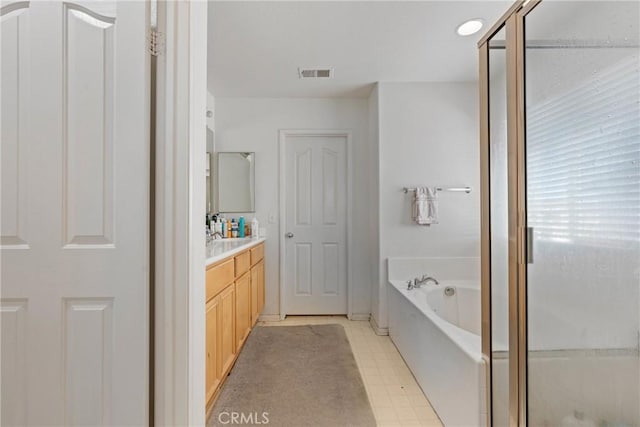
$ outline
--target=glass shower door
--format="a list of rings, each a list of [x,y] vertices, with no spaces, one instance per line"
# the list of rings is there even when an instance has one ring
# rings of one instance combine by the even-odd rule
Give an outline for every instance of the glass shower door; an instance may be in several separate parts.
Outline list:
[[[543,2],[525,16],[525,102],[527,246],[527,416],[529,426],[640,426],[640,61],[639,57],[640,11],[638,2]]]
[[[509,251],[508,208],[508,190],[507,101],[507,68],[505,27],[503,26],[488,42],[488,70],[489,148],[488,152],[489,164],[490,234],[491,244],[490,255],[491,344],[491,387],[492,393],[491,410],[493,426],[509,426],[510,404],[509,393],[510,387],[509,378]]]

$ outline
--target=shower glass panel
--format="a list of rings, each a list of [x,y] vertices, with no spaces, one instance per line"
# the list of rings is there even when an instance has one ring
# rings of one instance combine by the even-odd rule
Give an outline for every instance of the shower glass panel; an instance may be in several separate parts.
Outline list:
[[[488,68],[489,92],[489,166],[490,173],[489,186],[490,193],[491,273],[491,320],[492,400],[493,426],[507,426],[509,419],[509,296],[508,287],[509,283],[508,270],[509,263],[508,242],[508,204],[507,185],[508,181],[507,164],[507,86],[505,36],[504,27],[489,40],[489,64]]]
[[[527,293],[527,415],[529,426],[640,426],[640,143],[639,2],[549,2],[543,1],[525,16],[526,194],[528,236]]]

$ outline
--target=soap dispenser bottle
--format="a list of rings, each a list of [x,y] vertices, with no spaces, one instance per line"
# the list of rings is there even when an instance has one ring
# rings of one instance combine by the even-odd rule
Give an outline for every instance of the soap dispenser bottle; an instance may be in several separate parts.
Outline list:
[[[243,216],[240,216],[238,222],[238,237],[243,238],[245,237],[245,220]]]
[[[255,219],[255,216],[251,223],[251,233],[252,237],[257,238],[259,237],[259,223],[256,217]]]

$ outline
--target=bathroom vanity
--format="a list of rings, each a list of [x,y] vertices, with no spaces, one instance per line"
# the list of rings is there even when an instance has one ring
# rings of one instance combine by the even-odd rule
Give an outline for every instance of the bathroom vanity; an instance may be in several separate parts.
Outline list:
[[[264,305],[265,297],[264,239],[233,239],[215,240],[207,245],[206,281],[206,409],[208,417],[220,388],[241,350],[251,330],[256,323]]]

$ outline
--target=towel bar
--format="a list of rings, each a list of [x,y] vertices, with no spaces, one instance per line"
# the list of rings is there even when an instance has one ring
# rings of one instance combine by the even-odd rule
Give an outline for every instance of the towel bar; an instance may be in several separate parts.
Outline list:
[[[467,194],[471,192],[471,187],[436,187],[436,191],[441,192],[463,192],[467,193]],[[404,187],[403,190],[404,193],[408,193],[409,191],[413,191],[412,192],[416,190],[416,188],[412,188]]]

